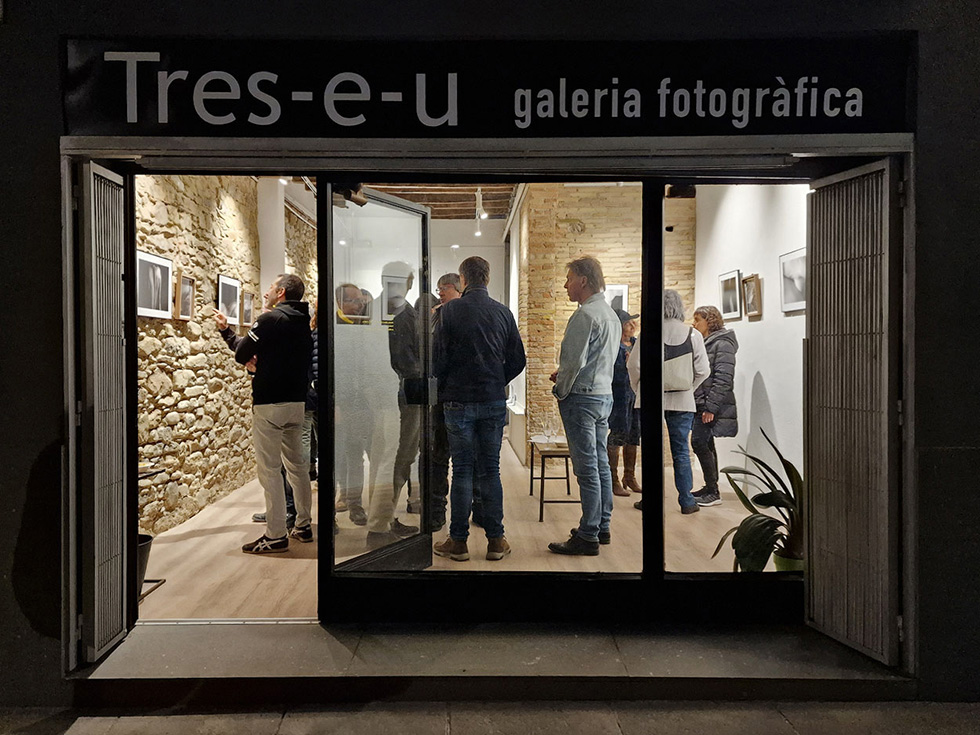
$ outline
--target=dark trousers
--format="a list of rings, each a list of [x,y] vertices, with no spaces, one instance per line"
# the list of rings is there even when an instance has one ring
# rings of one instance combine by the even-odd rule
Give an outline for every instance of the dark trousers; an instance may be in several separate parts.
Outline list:
[[[714,423],[704,424],[699,413],[695,413],[691,433],[691,446],[700,463],[703,473],[706,487],[713,492],[718,492],[719,471],[717,455],[712,431]]]
[[[444,407],[441,403],[430,410],[432,439],[430,447],[429,496],[429,516],[432,527],[441,527],[446,521],[449,490],[450,449],[445,420]],[[473,514],[477,523],[482,523],[482,505],[478,478],[474,475],[473,479],[472,496]]]

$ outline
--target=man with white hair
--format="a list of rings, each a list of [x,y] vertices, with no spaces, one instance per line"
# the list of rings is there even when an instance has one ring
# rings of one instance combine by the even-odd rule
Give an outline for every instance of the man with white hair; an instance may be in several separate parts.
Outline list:
[[[692,494],[693,482],[689,446],[689,438],[696,409],[694,390],[710,375],[710,367],[702,335],[695,329],[684,323],[685,313],[681,298],[677,291],[668,289],[663,292],[663,396],[664,416],[667,427],[673,465],[674,480],[681,512],[687,514],[698,512],[700,508]],[[640,367],[637,360],[636,371]]]
[[[613,407],[612,380],[622,334],[620,319],[604,298],[605,283],[600,262],[586,255],[568,263],[565,287],[569,299],[580,305],[569,319],[561,347],[559,367],[551,376],[568,443],[574,473],[578,481],[583,512],[578,526],[567,540],[549,544],[549,551],[557,554],[598,556],[600,544],[611,543],[610,524],[613,503],[612,478],[607,449],[608,419]]]

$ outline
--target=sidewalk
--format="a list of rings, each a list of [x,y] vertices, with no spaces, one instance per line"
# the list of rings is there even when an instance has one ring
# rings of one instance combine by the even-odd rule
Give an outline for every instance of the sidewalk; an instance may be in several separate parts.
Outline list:
[[[429,703],[388,703],[257,713],[168,714],[112,716],[78,716],[66,710],[0,710],[0,733],[31,735],[234,735],[486,735],[785,735],[884,735],[892,733],[903,735],[972,735],[980,732],[980,704],[894,703],[796,703],[646,702],[642,703],[566,702],[515,703],[511,702],[437,702]]]

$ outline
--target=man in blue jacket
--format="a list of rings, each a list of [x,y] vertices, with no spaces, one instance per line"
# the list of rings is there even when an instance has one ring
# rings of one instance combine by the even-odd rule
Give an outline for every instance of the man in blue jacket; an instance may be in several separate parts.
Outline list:
[[[434,367],[438,381],[439,400],[444,406],[444,413],[453,465],[450,534],[444,542],[435,545],[434,553],[460,562],[470,559],[467,545],[474,476],[478,478],[483,506],[482,520],[488,543],[487,560],[500,560],[512,551],[504,535],[502,493],[499,466],[503,429],[506,422],[506,385],[521,373],[526,364],[525,352],[513,315],[507,307],[489,297],[487,286],[491,274],[488,262],[477,255],[464,260],[459,267],[462,296],[445,304],[439,309],[434,341]]]
[[[613,501],[611,472],[607,453],[608,419],[613,406],[612,381],[622,333],[620,319],[604,299],[605,283],[600,263],[593,257],[585,256],[568,263],[565,287],[569,299],[580,305],[569,319],[561,346],[559,368],[550,377],[555,383],[553,390],[565,430],[574,473],[578,481],[583,512],[577,529],[573,529],[569,540],[550,544],[548,549],[557,554],[595,556],[599,554],[599,544],[610,542],[610,523]]]

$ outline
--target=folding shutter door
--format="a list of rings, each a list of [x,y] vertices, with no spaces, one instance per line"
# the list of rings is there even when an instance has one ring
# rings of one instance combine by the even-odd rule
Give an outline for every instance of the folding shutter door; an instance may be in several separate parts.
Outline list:
[[[897,164],[890,159],[813,183],[809,198],[806,372],[806,420],[807,614],[810,625],[887,664],[898,664],[898,480],[898,367],[900,323],[900,249],[893,240],[900,237]]]

